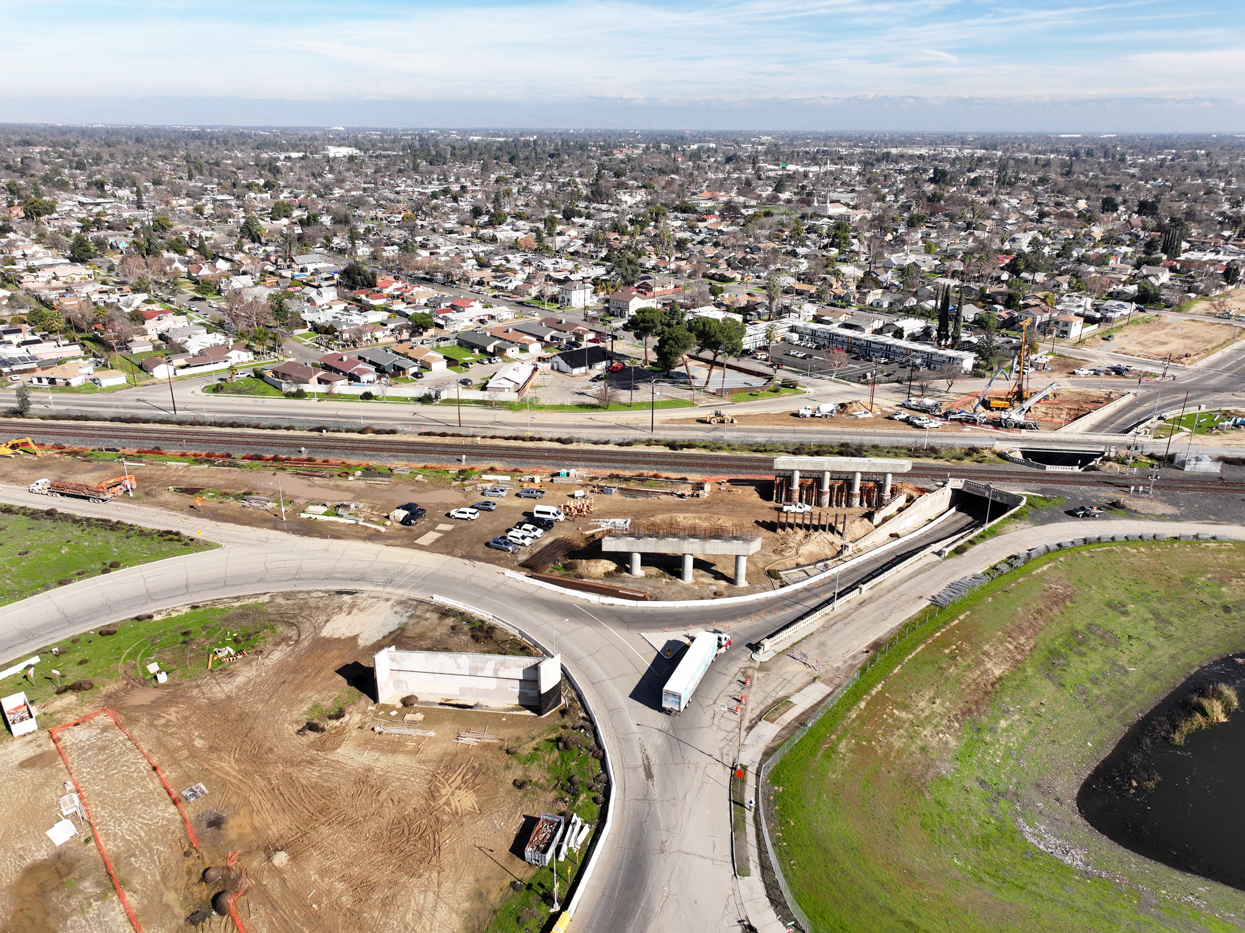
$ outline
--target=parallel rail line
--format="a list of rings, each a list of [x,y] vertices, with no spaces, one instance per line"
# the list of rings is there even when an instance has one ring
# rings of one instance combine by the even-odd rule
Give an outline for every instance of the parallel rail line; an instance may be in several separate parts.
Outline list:
[[[168,455],[199,452],[257,453],[288,456],[302,455],[348,459],[402,460],[436,464],[455,464],[465,455],[468,463],[478,464],[484,461],[512,466],[573,466],[636,472],[685,472],[693,475],[772,476],[772,456],[702,452],[663,451],[650,447],[591,447],[533,443],[525,445],[473,443],[468,439],[415,438],[410,436],[350,434],[316,434],[298,431],[169,427],[85,422],[7,422],[0,429],[31,435],[37,442],[152,449],[159,447]],[[1141,475],[1102,473],[1047,473],[1022,467],[1006,468],[968,464],[943,465],[915,463],[905,478],[924,479],[966,478],[987,483],[1036,486],[1107,486],[1116,488],[1147,484],[1148,479]],[[1156,484],[1161,489],[1210,492],[1245,492],[1245,482],[1227,481],[1218,476],[1174,475],[1167,471]]]

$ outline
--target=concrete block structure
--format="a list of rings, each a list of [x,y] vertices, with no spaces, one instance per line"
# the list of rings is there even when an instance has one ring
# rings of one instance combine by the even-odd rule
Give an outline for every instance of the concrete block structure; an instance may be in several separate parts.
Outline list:
[[[782,456],[774,459],[775,488],[774,502],[802,502],[817,508],[845,507],[850,508],[864,507],[877,508],[886,504],[893,496],[893,474],[911,471],[911,460],[880,458],[816,457]],[[873,477],[865,482],[864,476]]]
[[[541,658],[447,652],[402,651],[389,647],[377,653],[374,659],[378,701],[383,704],[398,703],[404,696],[415,695],[419,704],[465,706],[481,710],[510,711],[521,708],[543,716],[561,706],[561,657]]]
[[[746,558],[760,550],[762,539],[758,536],[707,537],[666,535],[611,534],[602,540],[602,551],[612,553],[630,553],[629,573],[634,576],[643,576],[641,553],[682,554],[682,583],[692,583],[693,555],[735,555],[734,586],[746,586]]]

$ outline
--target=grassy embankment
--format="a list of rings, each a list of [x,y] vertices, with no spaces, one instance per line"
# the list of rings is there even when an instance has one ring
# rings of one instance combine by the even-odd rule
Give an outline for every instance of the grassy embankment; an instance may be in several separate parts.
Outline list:
[[[44,511],[0,504],[0,557],[5,571],[0,576],[0,604],[7,604],[49,589],[156,560],[211,549],[216,545],[187,537],[177,532],[153,530],[110,520],[79,517],[54,510]]]
[[[263,603],[250,605],[199,608],[163,618],[145,616],[45,645],[33,652],[41,657],[33,679],[15,674],[9,682],[12,692],[22,690],[41,712],[40,728],[71,719],[82,705],[66,705],[57,698],[57,688],[88,680],[93,686],[80,696],[92,698],[109,683],[123,678],[130,682],[153,682],[145,667],[156,660],[172,682],[190,679],[207,669],[209,655],[215,648],[230,647],[236,652],[255,650],[275,628]],[[28,655],[7,660],[0,668],[23,661]],[[62,672],[59,678],[50,675],[53,668]],[[2,732],[0,742],[9,737],[7,732]]]
[[[863,677],[775,768],[777,848],[788,880],[817,931],[971,931],[1234,930],[1245,913],[1245,893],[1169,869],[1130,853],[1089,829],[1074,808],[1080,783],[1133,722],[1202,663],[1243,647],[1245,600],[1245,544],[1136,544],[1092,547],[1050,555],[985,587],[930,619]]]

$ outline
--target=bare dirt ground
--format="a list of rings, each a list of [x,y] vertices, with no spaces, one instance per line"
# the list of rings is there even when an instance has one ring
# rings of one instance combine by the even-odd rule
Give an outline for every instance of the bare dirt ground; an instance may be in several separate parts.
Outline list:
[[[386,644],[429,649],[520,652],[520,645],[500,630],[490,635],[429,604],[327,594],[271,599],[264,608],[280,624],[276,635],[257,653],[189,681],[156,689],[120,682],[104,687],[102,701],[117,711],[177,791],[202,781],[209,794],[185,806],[202,850],[190,848],[184,823],[138,752],[104,716],[62,733],[64,744],[127,896],[146,931],[174,931],[221,890],[238,890],[242,877],[228,871],[209,885],[201,880],[206,869],[223,868],[231,851],[251,884],[235,905],[250,931],[345,931],[473,929],[488,921],[512,880],[527,878],[530,868],[516,854],[525,819],[557,807],[559,791],[522,754],[576,721],[574,717],[421,709],[420,737],[372,732],[376,721],[403,724],[407,710],[376,706],[358,687],[370,688],[371,656]],[[0,795],[0,917],[10,933],[45,933],[56,930],[120,933],[129,929],[87,828],[58,850],[42,832],[56,821],[56,803],[69,776],[45,731],[0,744],[7,793]],[[489,731],[502,741],[472,746],[455,743],[458,730]],[[229,919],[216,917],[200,929],[232,930]],[[514,780],[533,782],[520,791]]]
[[[1195,363],[1214,352],[1240,340],[1245,330],[1232,324],[1193,320],[1163,320],[1130,325],[1118,332],[1114,340],[1107,342],[1097,335],[1091,335],[1079,344],[1085,348],[1108,350],[1115,353],[1155,360],[1166,360],[1169,354],[1172,362],[1184,364]]]
[[[481,490],[492,483],[457,483],[443,476],[422,483],[395,475],[389,485],[375,485],[332,476],[304,477],[281,473],[280,482],[287,504],[287,521],[283,522],[275,504],[269,511],[244,507],[239,500],[201,496],[201,514],[208,519],[246,526],[285,530],[297,535],[368,541],[435,552],[506,566],[516,566],[529,556],[524,549],[510,555],[488,548],[485,543],[531,515],[534,504],[565,506],[570,491],[602,484],[637,485],[647,481],[647,476],[602,478],[586,487],[544,483],[545,496],[542,500],[518,499],[513,493],[496,500],[496,511],[482,511],[475,522],[447,518],[449,510],[483,500]],[[736,595],[771,587],[764,570],[788,553],[788,543],[776,536],[776,512],[770,481],[735,480],[729,483],[714,482],[709,497],[680,499],[671,494],[653,498],[595,494],[593,515],[557,524],[531,551],[562,534],[581,538],[597,518],[660,519],[676,512],[711,523],[726,520],[763,537],[762,550],[748,559],[749,587],[735,589],[733,557],[698,556],[694,564],[694,584],[681,584],[679,555],[646,555],[644,563],[650,574],[644,579],[623,576],[609,582],[650,592],[657,598],[712,598],[715,594]],[[234,494],[255,493],[277,499],[277,474],[271,470],[166,466],[155,462],[134,469],[139,482],[132,503],[192,515],[197,495],[173,490],[205,488]],[[42,476],[93,482],[116,473],[114,464],[84,462],[69,454],[45,453],[42,457],[0,461],[0,481],[24,485]],[[307,503],[353,503],[374,522],[380,522],[397,505],[411,501],[424,505],[429,514],[413,528],[392,523],[386,531],[362,526],[304,520],[297,517]],[[599,544],[573,554],[576,559],[601,559]],[[900,423],[873,418],[867,423],[913,430]],[[838,509],[838,515],[857,519],[865,510]],[[804,419],[825,426],[826,419]]]

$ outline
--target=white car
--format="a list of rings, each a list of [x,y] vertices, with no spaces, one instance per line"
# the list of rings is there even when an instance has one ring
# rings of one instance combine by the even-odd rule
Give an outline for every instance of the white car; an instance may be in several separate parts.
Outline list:
[[[477,519],[480,513],[477,509],[464,507],[453,509],[448,513],[450,518],[464,520],[473,521]]]
[[[536,540],[533,536],[528,535],[517,529],[511,529],[506,533],[506,538],[516,544],[522,547],[526,547],[532,544]]]
[[[1092,371],[1088,369],[1084,368],[1078,368],[1073,370],[1072,375],[1077,376],[1088,376],[1092,375]]]
[[[812,511],[812,507],[805,503],[797,502],[795,503],[787,503],[783,504],[781,511],[785,513],[807,513]]]
[[[544,531],[540,528],[530,523],[524,523],[515,525],[513,530],[523,533],[535,539],[543,537]]]
[[[914,417],[909,419],[909,423],[914,426],[922,429],[937,428],[941,428],[941,423],[932,419],[924,417]]]

